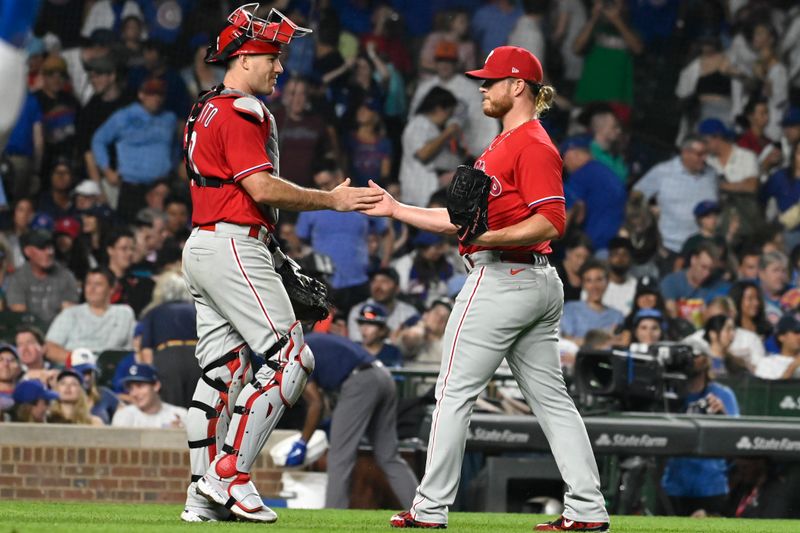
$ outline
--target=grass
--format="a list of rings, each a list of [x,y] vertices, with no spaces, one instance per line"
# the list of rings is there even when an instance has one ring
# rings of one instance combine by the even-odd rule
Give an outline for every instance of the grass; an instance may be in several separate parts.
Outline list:
[[[390,533],[394,531],[387,525],[391,511],[361,511],[277,509],[279,517],[277,524],[223,523],[186,524],[179,521],[180,506],[157,504],[114,504],[67,502],[56,503],[0,501],[0,533],[26,533],[30,532],[59,533],[127,532],[146,533],[189,531],[198,532],[208,531],[223,532],[233,531],[318,532],[325,531]],[[691,519],[689,518],[620,516],[612,518],[612,530],[616,533],[662,533],[685,532],[720,533],[789,533],[800,532],[800,521],[780,520]],[[533,524],[548,517],[517,514],[483,513],[454,513],[450,516],[449,531],[463,533],[530,532]]]

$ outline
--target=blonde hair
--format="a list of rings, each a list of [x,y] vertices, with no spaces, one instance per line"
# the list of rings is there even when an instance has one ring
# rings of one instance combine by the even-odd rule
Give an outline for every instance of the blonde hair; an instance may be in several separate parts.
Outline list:
[[[93,425],[93,419],[90,410],[85,390],[80,385],[77,399],[74,405],[72,417],[65,414],[61,400],[54,401],[51,410],[51,415],[48,420],[49,422],[70,424],[87,425]]]
[[[547,112],[552,107],[556,94],[555,88],[549,85],[541,85],[534,98],[534,103],[536,116],[540,116]]]

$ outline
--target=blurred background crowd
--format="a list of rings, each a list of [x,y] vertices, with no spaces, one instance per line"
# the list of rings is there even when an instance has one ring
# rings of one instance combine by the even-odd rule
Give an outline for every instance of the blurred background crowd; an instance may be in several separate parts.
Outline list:
[[[689,342],[699,355],[697,397],[714,397],[704,411],[737,415],[736,400],[709,386],[718,376],[749,375],[778,380],[800,377],[800,290],[795,288],[800,265],[800,9],[794,1],[730,0],[280,0],[262,3],[263,17],[272,6],[315,33],[288,46],[276,92],[265,100],[279,129],[282,176],[302,186],[332,189],[348,176],[359,186],[373,179],[405,202],[421,206],[444,206],[444,191],[457,164],[474,162],[501,127],[482,114],[479,84],[461,74],[480,65],[492,48],[506,44],[526,47],[542,61],[547,82],[559,91],[555,107],[542,120],[563,155],[569,229],[551,257],[564,283],[566,303],[561,330],[562,362],[568,375],[578,350],[673,341]],[[5,419],[180,428],[196,381],[194,307],[180,275],[181,249],[190,231],[191,206],[181,150],[184,120],[197,94],[221,82],[224,72],[203,62],[206,48],[239,2],[220,0],[45,0],[28,44],[28,96],[0,163],[0,339],[0,396]],[[335,212],[283,213],[277,233],[283,249],[331,286],[332,317],[315,330],[346,337],[389,366],[439,363],[444,326],[467,271],[452,240],[391,221]],[[678,496],[682,487],[664,482]]]

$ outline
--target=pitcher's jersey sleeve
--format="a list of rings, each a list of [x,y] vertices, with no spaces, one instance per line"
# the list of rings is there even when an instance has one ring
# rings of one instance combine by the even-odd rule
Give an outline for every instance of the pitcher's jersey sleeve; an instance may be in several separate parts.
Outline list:
[[[543,144],[531,143],[520,151],[516,160],[514,172],[519,190],[523,200],[530,210],[535,211],[537,207],[551,202],[565,203],[562,175],[562,160],[553,147]]]

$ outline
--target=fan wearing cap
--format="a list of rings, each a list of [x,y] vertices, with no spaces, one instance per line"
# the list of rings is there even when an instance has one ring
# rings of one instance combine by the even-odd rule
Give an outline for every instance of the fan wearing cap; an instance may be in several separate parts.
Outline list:
[[[313,354],[303,341],[303,333],[276,268],[285,261],[272,240],[279,209],[352,211],[370,206],[382,198],[381,191],[350,187],[349,179],[329,191],[306,189],[279,177],[278,135],[272,115],[258,97],[272,94],[283,68],[280,57],[284,45],[309,33],[273,8],[265,19],[258,15],[258,3],[238,7],[228,18],[228,23],[209,47],[206,61],[226,66],[224,83],[199,96],[187,119],[184,137],[184,162],[191,184],[193,230],[183,249],[183,274],[197,308],[197,359],[205,374],[198,382],[187,420],[192,475],[182,519],[191,522],[225,519],[232,513],[241,519],[267,523],[277,521],[277,514],[264,505],[250,477],[251,467],[284,411],[298,399],[313,365]],[[271,358],[254,376],[250,362],[250,350]],[[276,387],[276,371],[287,377]],[[261,414],[249,416],[253,409]]]
[[[75,133],[75,122],[80,105],[67,86],[68,77],[66,61],[60,55],[50,55],[44,62],[41,69],[43,82],[41,89],[35,93],[42,111],[45,142],[45,156],[42,163],[42,169],[52,168],[54,161],[60,156],[69,157],[74,149]],[[37,192],[40,184],[32,184],[32,192]]]
[[[737,236],[743,238],[747,238],[757,234],[765,220],[758,198],[760,170],[756,154],[749,150],[736,145],[733,138],[734,132],[720,120],[711,118],[705,120],[698,125],[698,132],[706,143],[709,155],[707,161],[709,166],[721,176],[719,183],[720,198],[723,211],[722,227],[727,230],[731,217],[736,216],[739,222]]]
[[[565,188],[568,209],[575,222],[590,238],[595,249],[599,251],[606,250],[611,239],[616,235],[624,220],[627,194],[624,184],[609,167],[594,159],[590,151],[591,139],[586,136],[573,136],[564,141],[560,146],[565,168],[569,175]]]
[[[113,427],[157,428],[181,428],[185,427],[187,412],[185,408],[169,404],[161,400],[159,393],[161,386],[157,371],[154,366],[143,364],[134,364],[129,369],[127,374],[121,381],[131,399],[131,404],[117,410],[112,421]]]
[[[11,310],[20,313],[31,312],[48,325],[60,311],[78,302],[78,283],[71,272],[56,261],[52,233],[42,228],[30,231],[22,237],[22,250],[27,260],[26,264],[14,272],[9,278],[6,293],[6,300]]]
[[[145,195],[150,184],[170,174],[178,162],[175,156],[176,150],[178,121],[174,112],[164,109],[167,86],[163,79],[151,78],[139,85],[137,101],[114,112],[94,133],[91,143],[92,154],[108,186],[119,190],[118,212],[126,221],[131,221],[144,202]],[[116,166],[112,166],[111,152],[116,151]]]
[[[482,69],[468,72],[468,76],[483,80],[480,90],[484,114],[502,121],[502,131],[485,149],[473,165],[491,177],[492,185],[488,199],[488,230],[470,242],[460,242],[459,249],[470,271],[443,332],[440,373],[436,388],[437,405],[432,417],[426,472],[410,510],[391,517],[392,527],[447,527],[449,505],[453,504],[457,490],[469,417],[474,401],[505,357],[529,405],[544,425],[554,428],[547,436],[567,486],[564,515],[535,529],[546,531],[577,530],[606,531],[609,520],[600,486],[599,475],[586,429],[569,395],[560,369],[557,330],[564,303],[562,283],[546,256],[551,253],[550,240],[563,236],[566,216],[562,180],[562,159],[538,119],[551,106],[556,90],[544,84],[541,62],[526,49],[504,45],[491,51]],[[385,192],[380,202],[366,212],[375,216],[388,216],[430,232],[454,234],[459,230],[451,222],[446,208],[418,208],[397,201]],[[383,190],[371,181],[371,188]]]
[[[357,320],[361,309],[368,304],[379,304],[387,313],[386,323],[393,337],[402,325],[420,313],[413,305],[399,299],[400,289],[400,278],[398,272],[393,267],[383,267],[373,272],[370,277],[370,297],[366,300],[355,305],[350,311],[347,322],[348,337],[355,342],[362,342]]]
[[[705,200],[696,204],[693,211],[694,216],[700,231],[687,239],[683,245],[677,265],[681,268],[688,262],[689,258],[698,245],[703,242],[711,241],[723,251],[728,245],[728,241],[724,237],[719,234],[719,223],[721,208],[718,202],[710,200]],[[728,235],[732,240],[736,227],[729,228]]]
[[[755,369],[755,375],[764,379],[787,379],[800,378],[800,321],[796,313],[788,313],[779,320],[775,332],[780,349],[780,353],[761,359]]]
[[[100,426],[104,425],[100,418],[91,414],[87,396],[85,389],[82,375],[74,369],[65,368],[58,373],[54,389],[60,398],[53,404],[49,422],[58,423]]]
[[[402,354],[396,346],[387,342],[390,331],[387,325],[387,312],[382,306],[375,304],[365,304],[359,310],[357,322],[362,344],[365,350],[388,367],[402,367],[403,359]]]
[[[411,100],[409,107],[409,120],[415,115],[426,96],[436,86],[447,90],[455,96],[458,104],[455,111],[454,118],[463,131],[463,144],[468,153],[474,157],[481,153],[486,146],[498,132],[497,122],[483,113],[481,99],[477,91],[477,86],[475,82],[466,78],[457,71],[459,59],[459,45],[453,42],[442,39],[435,48],[435,75],[427,78],[418,85]]]
[[[86,348],[78,348],[70,352],[66,362],[66,367],[74,370],[82,376],[84,388],[87,394],[87,400],[91,413],[101,419],[105,425],[110,424],[116,410],[119,405],[119,401],[115,394],[107,387],[98,385],[97,380],[101,372],[97,364],[97,357],[94,352]]]
[[[400,277],[400,292],[416,299],[421,305],[426,306],[438,298],[447,297],[447,282],[453,276],[455,271],[454,266],[450,263],[447,253],[449,246],[442,235],[426,231],[420,231],[412,240],[413,250],[394,261],[393,265]]]
[[[12,415],[12,420],[16,422],[31,423],[43,423],[48,421],[48,416],[51,402],[60,398],[58,394],[47,389],[42,383],[37,380],[27,380],[19,383],[14,390],[13,394],[14,404],[14,409]]]

